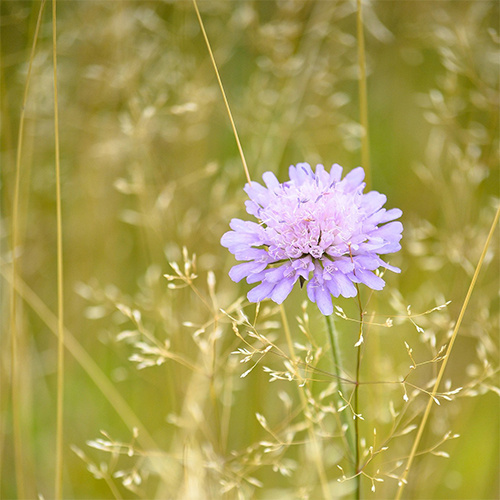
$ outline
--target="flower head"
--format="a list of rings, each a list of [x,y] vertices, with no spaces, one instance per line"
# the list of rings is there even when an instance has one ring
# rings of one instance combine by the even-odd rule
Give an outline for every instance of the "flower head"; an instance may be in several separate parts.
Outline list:
[[[231,269],[229,275],[236,283],[245,277],[249,284],[260,283],[248,292],[248,299],[254,303],[269,298],[279,304],[285,300],[298,280],[303,284],[306,280],[309,299],[316,303],[323,314],[329,315],[333,313],[332,296],[354,297],[358,291],[353,283],[362,283],[375,290],[383,289],[385,282],[373,272],[381,266],[396,272],[401,271],[381,260],[380,255],[399,251],[403,228],[401,223],[393,221],[402,215],[401,209],[383,209],[387,196],[374,191],[364,194],[364,170],[359,166],[341,179],[342,167],[335,164],[328,173],[322,165],[317,165],[315,173],[307,163],[300,163],[289,168],[290,180],[281,184],[272,172],[262,174],[267,188],[254,181],[244,188],[250,199],[246,203],[246,211],[257,218],[259,223],[234,219],[229,223],[232,230],[222,236],[221,242],[241,263]]]

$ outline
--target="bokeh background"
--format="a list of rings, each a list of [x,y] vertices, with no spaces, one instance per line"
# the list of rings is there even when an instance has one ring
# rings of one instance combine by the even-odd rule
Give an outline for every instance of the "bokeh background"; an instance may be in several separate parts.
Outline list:
[[[64,303],[67,345],[65,369],[64,494],[66,498],[321,498],[306,430],[310,424],[295,381],[270,381],[262,366],[284,371],[283,360],[269,352],[247,377],[239,376],[253,364],[240,364],[236,350],[244,345],[219,307],[237,319],[239,309],[253,319],[256,308],[243,300],[249,285],[232,283],[226,274],[235,261],[219,242],[232,217],[244,217],[244,172],[208,52],[191,1],[89,1],[57,2],[57,45],[64,264]],[[394,316],[393,328],[369,327],[363,353],[362,380],[396,383],[369,385],[361,391],[362,434],[370,446],[375,426],[381,439],[394,437],[370,474],[379,469],[384,480],[372,494],[369,479],[363,478],[363,497],[394,498],[399,470],[395,465],[409,454],[416,431],[397,437],[391,429],[390,405],[405,413],[404,425],[418,424],[428,397],[418,392],[405,404],[401,383],[411,364],[404,342],[409,344],[418,363],[432,359],[451,334],[498,205],[499,3],[494,1],[363,1],[367,69],[371,187],[388,195],[387,207],[403,209],[403,250],[390,261],[403,269],[401,275],[387,275],[387,289],[371,297],[366,309],[381,323]],[[1,77],[1,179],[0,497],[17,498],[14,458],[11,370],[15,362],[21,376],[15,395],[20,400],[24,487],[28,498],[54,496],[57,340],[56,207],[51,3],[44,8],[27,97],[21,159],[19,218],[12,221],[18,132],[33,38],[41,2],[17,0],[0,3]],[[355,1],[203,1],[198,2],[253,179],[270,169],[284,182],[289,164],[302,162],[344,165],[345,173],[361,163]],[[498,234],[488,253],[445,374],[451,389],[465,389],[434,409],[420,449],[431,450],[449,430],[461,436],[416,459],[405,494],[410,498],[498,499],[499,437],[498,371]],[[305,290],[296,289],[284,305],[293,338],[308,351],[310,340],[299,327],[298,315],[313,340],[314,363],[327,373],[306,384],[314,400],[333,398],[320,394],[333,382],[324,322],[314,305],[308,305],[304,321]],[[321,438],[322,457],[335,499],[351,495],[350,482],[338,483],[343,456],[340,440]],[[12,360],[10,327],[12,224],[18,225],[18,360]],[[257,328],[289,354],[279,309],[263,303]],[[356,324],[337,318],[346,372],[352,375],[355,356]],[[275,435],[291,435],[295,443],[264,454],[257,443],[274,439],[255,416],[262,414]],[[429,389],[440,365],[432,361],[411,373],[412,384]],[[176,273],[168,263],[177,262],[181,271],[196,253],[193,285],[163,278]],[[449,307],[415,318],[423,333],[405,318],[408,304],[416,315],[450,301]],[[144,354],[137,340],[151,345],[154,337],[168,350]],[[139,370],[131,355],[141,355],[161,364]],[[355,301],[337,301],[349,317],[357,317]],[[239,333],[254,345],[244,324]]]

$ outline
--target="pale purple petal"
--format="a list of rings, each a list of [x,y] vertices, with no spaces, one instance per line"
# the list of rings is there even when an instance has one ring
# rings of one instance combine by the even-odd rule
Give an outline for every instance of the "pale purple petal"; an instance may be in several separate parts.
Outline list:
[[[279,281],[283,279],[286,268],[290,266],[286,265],[282,265],[282,266],[275,268],[272,269],[266,272],[265,279],[270,282],[274,283],[278,283]]]
[[[343,297],[348,298],[353,297],[357,295],[357,291],[352,281],[352,275],[350,280],[346,275],[340,273],[336,273],[332,278],[336,283],[339,289],[340,289],[340,293]]]
[[[259,272],[250,274],[247,276],[246,280],[248,284],[252,284],[260,282],[265,280],[266,274],[269,271],[265,270],[264,270]]]
[[[362,283],[375,290],[380,290],[384,288],[385,284],[384,280],[376,275],[371,271],[358,269],[356,272],[356,276],[360,281]]]
[[[388,210],[382,209],[370,216],[365,222],[373,224],[381,224],[400,218],[402,215],[402,211],[399,209],[394,209]]]
[[[333,297],[339,297],[340,294],[341,296],[341,290],[338,284],[336,277],[330,277],[330,279],[326,280],[325,281],[325,286],[326,286]]]
[[[293,268],[296,272],[298,274],[304,278],[308,280],[310,272],[314,270],[314,265],[312,261],[312,257],[308,255],[308,256],[295,260],[292,264]]]
[[[394,253],[400,250],[401,250],[401,245],[397,242],[391,242],[385,245],[384,245],[377,249],[377,253],[380,254]]]
[[[374,233],[377,238],[382,238],[391,240],[395,239],[399,239],[403,229],[402,223],[398,221],[394,221],[386,224],[378,228],[378,230]]]
[[[330,175],[327,171],[326,173],[324,166],[321,164],[317,164],[316,167],[315,174],[322,186],[327,187],[328,187],[330,183],[329,178],[330,180]]]
[[[257,273],[263,270],[267,265],[267,263],[260,263],[251,261],[249,262],[245,262],[241,264],[234,266],[229,272],[230,277],[233,281],[238,282],[242,279],[251,274]]]
[[[385,262],[381,259],[380,260],[380,266],[393,272],[397,273],[401,273],[401,269],[397,267],[391,265]]]
[[[357,189],[362,183],[365,176],[364,170],[359,166],[348,173],[341,182],[343,187],[343,191],[347,193],[351,192]]]
[[[265,172],[262,176],[263,179],[268,189],[272,191],[279,187],[279,182],[274,173],[270,172]]]
[[[265,281],[259,285],[255,287],[248,292],[247,297],[250,302],[260,302],[267,298],[271,296],[272,291],[276,285]]]
[[[333,314],[333,307],[331,295],[329,291],[325,286],[321,286],[316,290],[315,295],[317,305],[323,315],[327,316]]]
[[[336,264],[339,270],[344,274],[346,274],[353,271],[354,269],[354,265],[352,260],[349,255],[349,257],[342,257],[336,260]]]
[[[259,236],[255,234],[249,233],[244,233],[232,231],[229,231],[222,236],[221,241],[222,246],[229,248],[233,246],[238,247],[245,245],[260,245],[261,243]]]
[[[312,172],[310,165],[307,163],[298,163],[295,167],[293,166],[290,167],[289,172],[290,179],[295,182],[295,184],[299,185],[303,183],[307,180]]]
[[[247,213],[256,217],[256,218],[260,218],[260,214],[262,209],[261,205],[260,205],[252,200],[246,200],[245,202],[245,206]]]
[[[267,189],[257,182],[253,181],[251,185],[247,184],[244,189],[245,191],[252,200],[262,206],[267,206],[269,199],[269,193],[268,189]]]
[[[375,191],[371,191],[363,196],[362,200],[362,205],[367,214],[372,214],[379,210],[386,202],[388,197]]]
[[[313,276],[313,278],[308,282],[308,283],[306,288],[308,297],[312,301],[310,302],[316,303],[316,293],[320,286]]]
[[[343,169],[340,165],[336,164],[334,164],[331,169],[329,178],[330,184],[335,183],[340,181]]]
[[[354,257],[354,262],[357,268],[355,269],[362,268],[370,270],[374,270],[378,268],[381,264],[380,263],[380,259],[375,255],[370,254],[364,255]]]
[[[234,218],[230,222],[230,227],[235,231],[239,231],[258,234],[262,232],[262,228],[256,223],[252,221],[246,221],[239,219]]]
[[[281,304],[285,300],[292,290],[294,285],[298,278],[285,278],[278,283],[272,292],[270,296],[271,299],[278,304]]]

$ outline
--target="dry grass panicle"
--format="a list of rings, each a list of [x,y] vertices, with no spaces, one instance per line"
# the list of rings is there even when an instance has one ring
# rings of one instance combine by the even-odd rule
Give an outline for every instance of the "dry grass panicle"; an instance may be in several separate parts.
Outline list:
[[[244,172],[234,134],[192,2],[57,2],[56,44],[61,196],[56,196],[53,40],[50,8],[40,12],[41,2],[3,2],[1,6],[1,151],[0,276],[2,319],[0,326],[0,497],[53,496],[56,440],[58,276],[57,239],[62,233],[64,278],[64,397],[63,496],[69,498],[355,498],[359,483],[363,497],[394,498],[402,482],[405,496],[417,498],[492,498],[498,490],[499,354],[498,239],[491,243],[463,317],[461,311],[498,207],[499,29],[497,3],[468,1],[456,5],[440,2],[363,2],[372,188],[386,193],[392,205],[403,209],[403,248],[389,263],[402,268],[402,275],[384,276],[387,288],[377,294],[360,287],[360,300],[338,299],[329,325],[297,286],[282,307],[268,301],[252,305],[245,297],[249,285],[232,283],[227,274],[234,260],[219,243],[232,218],[244,216]],[[301,161],[343,164],[348,171],[360,163],[363,133],[359,101],[356,2],[220,1],[197,2],[252,179],[271,169],[283,181],[289,165]],[[57,200],[61,201],[62,225],[56,225]]]

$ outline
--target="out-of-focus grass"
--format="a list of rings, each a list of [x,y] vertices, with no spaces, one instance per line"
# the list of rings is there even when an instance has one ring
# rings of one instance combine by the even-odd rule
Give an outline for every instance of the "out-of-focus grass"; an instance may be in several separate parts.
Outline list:
[[[299,400],[295,383],[278,381],[271,384],[259,365],[244,379],[238,378],[246,369],[231,352],[242,346],[224,315],[218,318],[215,349],[211,335],[213,324],[193,339],[194,325],[212,321],[217,307],[227,308],[249,287],[232,283],[226,275],[234,260],[218,243],[231,218],[244,216],[243,169],[191,2],[59,2],[58,6],[58,44],[66,325],[150,433],[157,448],[140,472],[151,471],[140,487],[143,496],[189,498],[189,492],[204,491],[211,498],[221,498],[216,479],[207,480],[209,456],[225,457],[225,473],[242,458],[247,447],[268,437],[254,415],[263,414],[274,430],[287,420],[286,404],[277,404],[279,392],[289,393],[296,411]],[[451,300],[448,309],[422,317],[421,326],[442,345],[458,313],[491,222],[498,189],[498,3],[497,2],[375,2],[365,8],[372,185],[388,196],[388,206],[403,208],[405,229],[402,252],[391,260],[403,269],[401,276],[389,276],[387,290],[372,297],[369,308],[384,317],[404,313],[408,303],[416,314]],[[283,181],[289,165],[301,161],[343,164],[347,171],[360,163],[354,3],[348,2],[219,2],[200,2],[200,7],[237,125],[253,180],[270,169]],[[449,429],[462,436],[443,447],[452,457],[418,456],[406,492],[413,498],[495,498],[498,490],[498,397],[486,389],[499,381],[496,373],[474,388],[467,385],[481,378],[482,362],[498,368],[498,246],[490,252],[450,360],[446,377],[474,398],[459,397],[436,408],[422,447],[431,446]],[[56,311],[56,249],[51,23],[46,11],[38,44],[26,112],[18,228],[21,236],[18,266],[20,277],[51,311]],[[25,484],[30,495],[53,496],[56,341],[50,330],[28,303],[19,302],[21,389]],[[2,318],[8,318],[15,155],[22,96],[39,3],[18,1],[1,3],[2,81],[1,231],[2,245]],[[68,354],[65,375],[65,497],[70,498],[113,498],[107,482],[95,479],[69,445],[76,445],[95,463],[108,462],[108,454],[85,446],[104,429],[115,440],[131,441],[132,431],[80,364]],[[392,329],[369,328],[363,361],[363,380],[398,380],[408,372],[409,359],[403,342],[409,342],[417,360],[431,359],[432,348],[410,323],[396,321]],[[117,310],[116,303],[140,310],[145,329],[206,373],[212,373],[212,352],[217,352],[213,382],[172,360],[140,371],[128,359],[135,347],[115,340],[118,333],[138,327]],[[239,489],[246,497],[277,498],[305,494],[311,470],[307,447],[292,446],[285,457],[298,463],[291,479],[272,471],[272,466],[243,468],[263,482],[263,489],[246,484]],[[10,397],[9,320],[1,323],[1,497],[16,498]],[[370,442],[374,417],[381,437],[389,426],[389,401],[402,408],[402,389],[398,384],[368,387],[360,393],[367,412],[360,430]],[[162,274],[174,274],[168,262],[182,262],[182,247],[197,255],[196,284],[207,305],[189,287],[172,291]],[[356,328],[338,319],[346,365],[352,373]],[[297,288],[285,305],[296,341],[306,342],[295,321],[305,294]],[[338,444],[326,443],[326,468],[332,482],[338,478]],[[320,314],[309,306],[310,330],[319,345],[327,345]],[[425,387],[437,373],[437,363],[412,373],[412,383]],[[377,486],[376,498],[394,496],[396,481],[387,478]],[[414,435],[410,434],[390,448],[400,458],[408,454]],[[206,281],[208,271],[215,272],[217,303],[213,304]],[[270,336],[286,351],[281,327],[271,325]],[[269,354],[261,364],[283,370],[281,360]],[[426,399],[417,397],[408,412],[416,418]],[[136,456],[124,458],[117,469],[140,466]],[[357,316],[355,303],[338,301],[349,316]],[[135,497],[115,478],[116,487],[124,497]],[[327,387],[325,381],[312,384],[314,396]],[[326,355],[318,366],[331,371]],[[270,311],[269,320],[279,322],[279,315]],[[171,423],[183,419],[186,429]],[[320,493],[311,486],[311,499]]]

